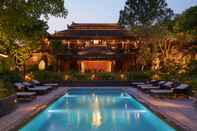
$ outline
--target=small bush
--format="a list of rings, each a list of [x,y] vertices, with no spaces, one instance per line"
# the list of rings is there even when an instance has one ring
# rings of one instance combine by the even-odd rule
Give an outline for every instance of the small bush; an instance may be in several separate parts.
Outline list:
[[[197,76],[196,78],[192,78],[190,82],[192,87],[196,92],[197,90]]]
[[[192,76],[197,76],[197,60],[196,60],[192,62],[191,63],[189,67],[189,75]]]
[[[1,73],[0,76],[1,80],[7,81],[13,83],[17,82],[22,80],[22,77],[19,72],[8,72],[4,73]]]
[[[34,79],[37,79],[43,81],[53,81],[60,80],[64,80],[64,73],[58,72],[44,71],[39,71],[37,72],[33,72]]]
[[[15,91],[14,87],[13,89],[13,84],[10,82],[4,80],[0,80],[0,98],[6,97],[14,93]]]
[[[115,80],[115,75],[111,73],[96,73],[96,77],[100,80]]]
[[[128,80],[147,80],[151,78],[152,74],[150,71],[146,71],[142,72],[129,72],[127,76]]]

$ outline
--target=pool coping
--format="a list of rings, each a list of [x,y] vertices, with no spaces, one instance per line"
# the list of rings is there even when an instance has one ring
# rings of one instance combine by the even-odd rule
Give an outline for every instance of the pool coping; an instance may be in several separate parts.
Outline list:
[[[166,113],[164,112],[159,111],[159,108],[156,106],[152,104],[138,95],[137,96],[136,92],[130,93],[132,92],[128,91],[127,92],[130,96],[134,98],[141,103],[151,111],[156,114],[159,118],[163,120],[172,127],[176,130],[179,131],[195,131],[193,130],[189,127],[184,125],[177,120],[172,117]],[[130,88],[132,88],[131,86]],[[141,93],[143,93],[142,91]]]
[[[35,110],[37,111],[31,113],[31,115],[27,118],[22,121],[24,122],[19,123],[21,124],[14,128],[18,130],[21,128],[35,117],[40,113],[46,109],[47,108],[53,103],[65,94],[69,89],[68,86],[65,91],[66,92],[63,92],[59,94],[56,96],[55,97],[55,98],[48,101],[47,100],[47,104],[46,102],[44,107],[40,106],[42,107]],[[15,131],[13,130],[12,130],[10,131]],[[59,88],[61,88],[60,86]]]
[[[188,128],[190,127],[185,126],[181,123],[175,119],[171,116],[170,116],[164,112],[159,111],[158,107],[157,107],[149,102],[145,100],[141,97],[135,92],[130,92],[132,91],[127,89],[133,89],[138,90],[136,89],[131,87],[127,87],[121,86],[119,87],[115,87],[115,89],[119,88],[120,89],[126,90],[129,95],[134,98],[141,103],[151,111],[157,115],[157,116],[163,120],[172,127],[176,130],[179,131],[191,131],[192,129]],[[8,129],[5,130],[7,131],[15,131],[19,129],[24,126],[24,125],[30,121],[37,115],[45,109],[51,104],[62,96],[70,89],[75,89],[79,87],[64,87],[65,89],[64,91],[56,95],[53,99],[49,99],[46,103],[40,105],[27,116],[25,118],[21,118],[20,120],[14,122],[14,124]],[[102,87],[92,87],[92,89],[99,88],[99,89]],[[114,87],[107,88],[107,89],[114,89]],[[90,87],[87,87],[87,89],[90,89]],[[105,87],[101,89],[106,89]],[[84,89],[83,87],[82,89]],[[3,131],[5,131],[4,129]],[[0,130],[1,131],[1,128]]]
[[[53,92],[54,93],[53,98],[46,100],[46,102],[38,105],[39,106],[34,107],[36,108],[34,109],[29,113],[27,113],[29,114],[20,118],[21,119],[14,120],[8,125],[4,126],[6,127],[2,127],[1,126],[0,131],[17,131],[23,126],[31,120],[37,115],[45,109],[51,104],[59,98],[65,94],[65,92],[69,89],[66,87],[60,87],[52,92],[48,94],[45,95],[50,95],[51,93],[51,96]],[[55,93],[55,91],[56,91],[60,88],[64,88],[62,92],[56,94]]]

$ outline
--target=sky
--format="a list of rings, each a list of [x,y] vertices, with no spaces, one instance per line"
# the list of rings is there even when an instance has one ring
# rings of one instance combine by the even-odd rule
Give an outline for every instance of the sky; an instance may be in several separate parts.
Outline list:
[[[86,23],[114,23],[118,22],[120,9],[123,9],[125,4],[126,0],[65,0],[65,6],[69,13],[66,19],[51,17],[50,18],[48,22],[49,28],[48,32],[53,33],[56,31],[65,30],[67,27],[67,25],[73,23],[71,22]],[[197,0],[167,0],[168,6],[169,7],[174,10],[175,13],[180,13],[186,9],[192,6],[197,5]]]

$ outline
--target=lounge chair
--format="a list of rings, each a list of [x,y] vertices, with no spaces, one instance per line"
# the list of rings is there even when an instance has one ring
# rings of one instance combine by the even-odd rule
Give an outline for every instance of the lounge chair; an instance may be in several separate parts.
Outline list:
[[[172,88],[166,89],[154,89],[150,90],[150,93],[156,95],[161,95],[170,94],[174,94],[178,95],[179,94],[190,95],[191,91],[191,87],[187,84],[180,84]]]
[[[25,85],[20,82],[16,83],[14,83],[14,87],[15,86],[17,91],[24,91],[25,89]]]
[[[53,86],[41,85],[43,84],[38,84],[27,82],[23,82],[24,85],[31,88],[38,88],[36,87],[43,88],[48,88],[50,90],[54,89],[51,87]]]
[[[17,92],[16,94],[18,102],[19,101],[31,101],[35,99],[36,97],[36,93],[34,92]]]
[[[58,83],[41,83],[40,81],[36,80],[32,80],[32,83],[37,86],[49,86],[54,89],[58,87]]]
[[[190,85],[186,84],[181,84],[177,86],[174,88],[174,93],[179,94],[185,94],[190,95],[192,93],[192,89]]]
[[[166,84],[170,84],[168,82],[164,81],[159,81],[158,83],[145,85],[138,85],[139,88],[144,91],[154,89],[158,89],[162,87],[162,85]]]
[[[28,82],[24,82],[21,84],[25,85],[26,90],[28,91],[35,92],[39,94],[45,94],[52,90],[53,89],[49,86],[36,86]]]
[[[171,94],[174,92],[173,88],[171,89],[151,89],[150,92],[152,94],[158,95]]]
[[[143,81],[139,82],[132,82],[131,85],[135,87],[137,87],[145,85],[149,85],[150,84],[151,85],[157,82],[157,80],[150,80],[152,81],[147,81],[141,82]]]
[[[21,83],[15,83],[14,86],[15,86],[17,90],[16,97],[17,95],[17,100],[20,101],[30,101],[36,98],[36,92],[23,91],[25,90],[25,85],[24,85]]]

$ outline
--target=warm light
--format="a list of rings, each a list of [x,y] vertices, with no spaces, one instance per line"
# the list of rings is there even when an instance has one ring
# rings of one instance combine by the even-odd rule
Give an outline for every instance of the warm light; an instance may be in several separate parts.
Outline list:
[[[32,60],[33,62],[37,62],[38,60],[38,56],[32,56]]]
[[[0,54],[1,57],[8,58],[8,55]]]
[[[95,111],[94,113],[93,111],[92,121],[92,125],[95,127],[99,127],[102,123],[102,117],[100,112],[99,111]]]
[[[25,80],[28,81],[32,81],[32,77],[31,74],[27,74],[26,76],[25,74]]]
[[[94,40],[94,44],[99,44],[99,40]]]
[[[69,75],[66,74],[64,77],[64,80],[69,80]]]
[[[104,72],[111,72],[112,70],[112,61],[106,61],[108,60],[104,61],[93,61],[83,60],[85,61],[81,61],[81,73],[86,73],[84,72],[89,71]]]
[[[92,76],[91,74],[91,80],[95,80],[96,76],[94,73]]]
[[[122,74],[120,75],[121,79],[124,79],[125,78],[124,74]]]
[[[92,116],[92,124],[94,127],[98,127],[101,126],[102,122],[102,116],[100,110],[100,104],[98,98],[95,94],[93,94],[94,100],[92,104],[93,113]]]
[[[39,70],[45,70],[46,66],[46,64],[44,60],[41,60],[38,66]]]

